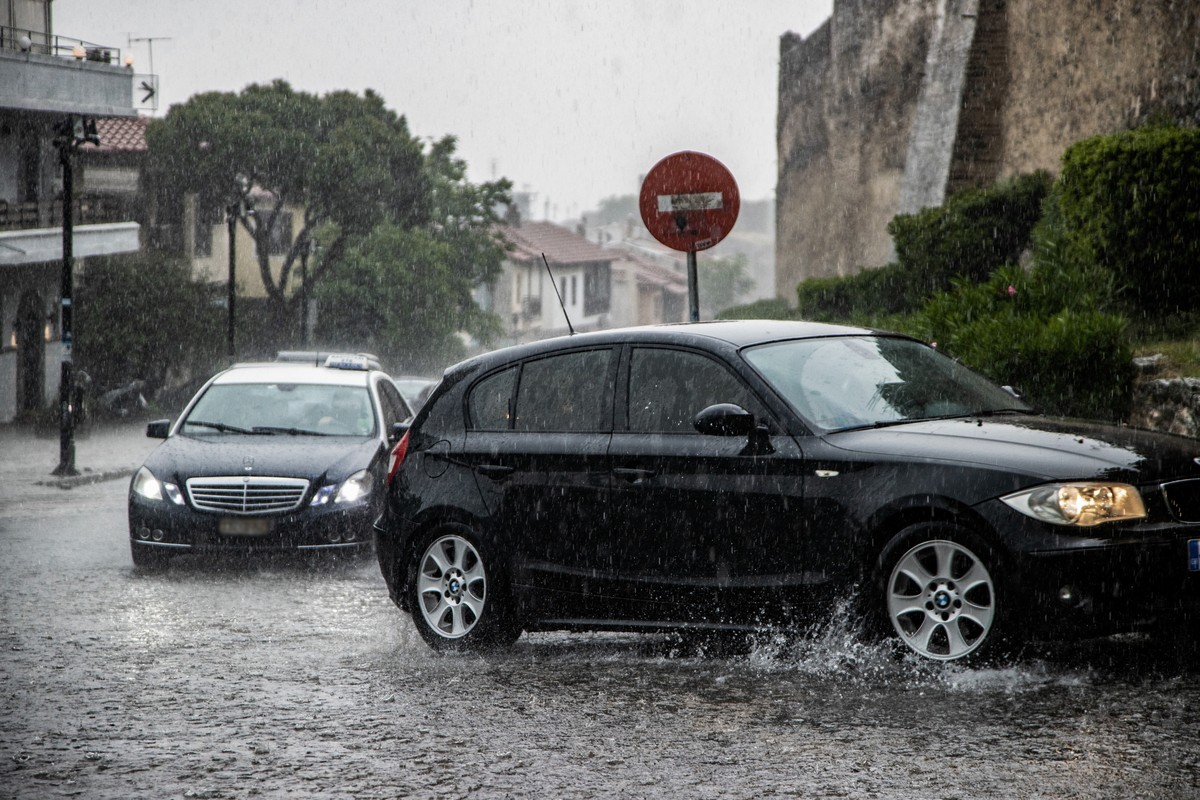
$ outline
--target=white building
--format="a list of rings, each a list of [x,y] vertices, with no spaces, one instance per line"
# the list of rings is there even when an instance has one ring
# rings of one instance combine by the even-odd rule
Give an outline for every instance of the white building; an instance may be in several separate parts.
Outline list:
[[[0,423],[12,422],[20,412],[36,410],[57,402],[62,362],[61,302],[63,191],[62,170],[56,138],[70,137],[83,123],[102,117],[133,116],[133,68],[122,65],[120,49],[55,35],[51,22],[50,0],[0,0]],[[139,250],[139,226],[108,204],[90,202],[86,192],[74,193],[72,250],[76,259]]]

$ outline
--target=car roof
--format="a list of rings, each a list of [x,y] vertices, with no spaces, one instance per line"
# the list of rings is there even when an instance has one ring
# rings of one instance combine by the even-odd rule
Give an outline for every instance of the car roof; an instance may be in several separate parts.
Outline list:
[[[620,328],[555,337],[495,350],[466,360],[455,367],[477,366],[481,362],[492,365],[571,347],[583,347],[628,342],[641,342],[661,344],[701,345],[719,342],[736,349],[752,345],[793,339],[864,335],[898,335],[872,329],[798,320],[717,320],[713,321],[676,323]]]
[[[375,371],[341,369],[304,365],[286,362],[267,362],[252,364],[237,364],[218,374],[213,380],[213,385],[271,383],[286,383],[354,386],[367,386],[369,377]]]

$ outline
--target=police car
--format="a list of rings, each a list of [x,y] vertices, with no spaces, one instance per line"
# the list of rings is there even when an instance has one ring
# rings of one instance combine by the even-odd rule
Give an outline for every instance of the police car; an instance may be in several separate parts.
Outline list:
[[[161,566],[171,557],[191,553],[211,555],[257,552],[329,552],[356,554],[371,550],[371,524],[381,508],[383,480],[396,425],[412,418],[411,409],[377,361],[364,354],[324,354],[319,364],[295,358],[273,362],[234,365],[209,379],[176,419],[149,422],[147,436],[164,439],[136,472],[130,484],[128,515],[132,561],[139,567]]]

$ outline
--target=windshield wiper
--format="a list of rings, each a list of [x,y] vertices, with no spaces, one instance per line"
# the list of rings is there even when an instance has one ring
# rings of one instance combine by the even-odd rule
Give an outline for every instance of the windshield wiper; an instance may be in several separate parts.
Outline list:
[[[989,409],[976,411],[964,416],[975,417],[989,417],[1005,415],[1025,415],[1034,413],[1031,409],[1025,408],[998,408],[996,409]]]
[[[258,430],[251,430],[218,422],[198,421],[188,420],[184,425],[192,425],[200,427],[210,428],[222,432],[230,432],[242,434],[254,435]]]
[[[322,431],[317,431],[292,427],[260,426],[255,426],[252,430],[253,433],[271,434],[281,433],[294,436],[299,435],[328,436],[332,434]]]

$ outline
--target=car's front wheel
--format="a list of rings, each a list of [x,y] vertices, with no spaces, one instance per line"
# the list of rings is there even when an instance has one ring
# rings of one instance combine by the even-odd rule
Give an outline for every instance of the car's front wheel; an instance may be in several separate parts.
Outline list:
[[[455,529],[440,529],[425,537],[415,550],[416,556],[409,582],[410,599],[414,622],[420,634],[429,645],[438,650],[474,650],[511,644],[520,634],[499,565],[487,558],[481,545],[467,532]]]
[[[974,660],[998,650],[1004,627],[1002,595],[997,578],[999,560],[993,549],[978,536],[958,525],[931,523],[909,527],[892,539],[882,553],[875,586],[884,612],[894,634],[910,649],[922,657],[943,661]]]

